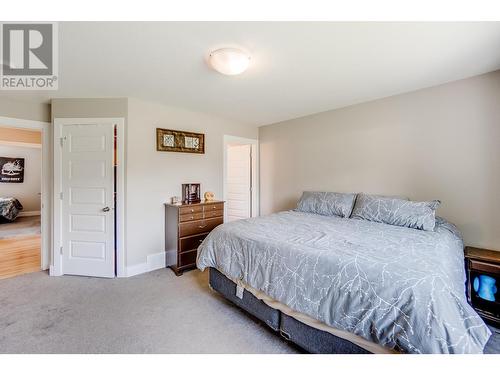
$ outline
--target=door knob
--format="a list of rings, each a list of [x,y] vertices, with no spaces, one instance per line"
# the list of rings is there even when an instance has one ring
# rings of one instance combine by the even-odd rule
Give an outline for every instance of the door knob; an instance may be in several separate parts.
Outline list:
[[[106,207],[102,209],[103,212],[107,212],[111,210],[110,209],[109,207]]]

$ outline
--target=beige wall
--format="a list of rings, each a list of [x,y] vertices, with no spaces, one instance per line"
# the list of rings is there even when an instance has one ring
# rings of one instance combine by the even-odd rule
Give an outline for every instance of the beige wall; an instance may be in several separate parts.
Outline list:
[[[46,104],[23,101],[8,99],[4,97],[0,97],[0,116],[5,117],[48,122],[50,121],[50,104]]]
[[[42,134],[41,131],[21,129],[17,128],[3,127],[0,122],[0,143],[3,144],[7,143],[10,144],[19,144],[38,145],[41,147],[42,140],[41,138]]]
[[[214,191],[216,198],[222,198],[223,174],[223,134],[257,139],[258,135],[258,127],[250,126],[209,115],[129,98],[128,127],[127,165],[127,228],[128,264],[136,264],[144,262],[147,256],[164,250],[164,204],[171,196],[181,196],[181,183],[201,183],[202,194],[206,191]],[[156,127],[205,133],[205,155],[195,154],[164,152],[156,152]]]
[[[439,199],[443,202],[437,213],[457,224],[462,231],[466,243],[500,250],[500,95],[500,70],[492,73],[431,88],[267,126],[260,127],[261,161],[261,213],[264,214],[294,207],[303,190],[318,190],[406,195],[415,200]]]
[[[0,197],[14,197],[18,199],[23,206],[23,212],[32,211],[41,211],[41,148],[33,147],[8,146],[0,144],[0,156],[4,157],[21,158],[25,159],[24,181],[21,183],[0,183]]]
[[[2,127],[0,123],[0,156],[6,157],[23,158],[25,159],[24,183],[0,183],[0,196],[16,197],[22,203],[24,212],[31,211],[41,211],[41,205],[41,131],[35,131],[22,129]]]
[[[125,118],[127,115],[127,108],[128,102],[127,98],[60,98],[56,99],[52,99],[52,118],[91,118],[120,117]]]
[[[133,267],[147,262],[148,255],[155,255],[164,251],[164,204],[172,196],[181,194],[181,184],[185,182],[200,182],[202,187],[202,192],[209,190],[214,191],[217,197],[222,197],[223,141],[223,134],[254,138],[258,138],[258,129],[254,126],[248,126],[205,114],[129,98],[105,99],[53,99],[52,104],[52,117],[124,117],[126,122],[125,185],[126,267]],[[155,131],[159,127],[200,132],[205,134],[205,155],[179,153],[157,152]]]

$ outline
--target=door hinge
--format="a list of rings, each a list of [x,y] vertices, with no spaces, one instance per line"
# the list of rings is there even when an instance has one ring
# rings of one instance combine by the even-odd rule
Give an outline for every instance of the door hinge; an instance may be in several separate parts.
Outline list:
[[[60,253],[62,256],[63,252],[63,248],[61,245],[60,249]]]
[[[63,147],[64,141],[65,139],[66,141],[66,137],[62,137],[58,138],[60,139],[60,146]]]
[[[63,192],[60,192],[60,199],[63,200]]]

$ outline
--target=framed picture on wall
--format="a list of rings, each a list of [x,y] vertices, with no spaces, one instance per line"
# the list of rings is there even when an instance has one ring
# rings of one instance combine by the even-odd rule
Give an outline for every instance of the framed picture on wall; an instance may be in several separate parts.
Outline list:
[[[204,154],[205,150],[204,143],[204,134],[166,129],[156,128],[156,139],[157,151],[183,152]]]
[[[24,183],[24,170],[25,160],[24,158],[20,158],[0,157],[0,183]]]

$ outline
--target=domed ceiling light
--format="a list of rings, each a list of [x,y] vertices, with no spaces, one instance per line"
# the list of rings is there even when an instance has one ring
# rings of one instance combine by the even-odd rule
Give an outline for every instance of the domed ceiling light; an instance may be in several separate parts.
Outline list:
[[[243,51],[239,49],[233,48],[222,48],[211,52],[209,58],[209,62],[213,69],[217,71],[222,74],[229,75],[237,75],[242,73],[248,69],[250,61],[250,56]]]

